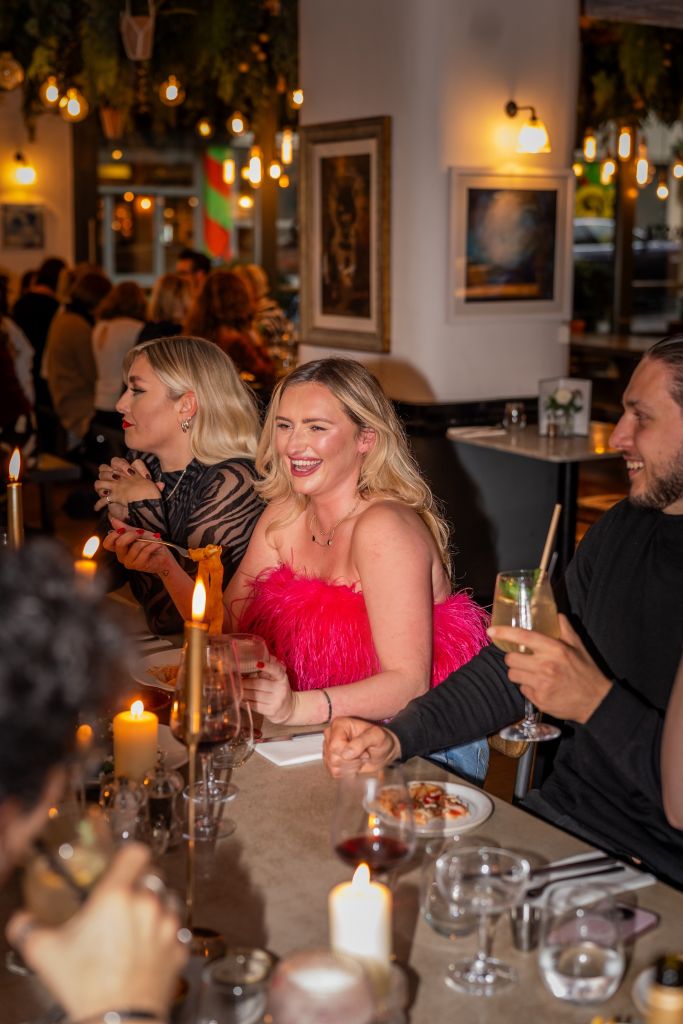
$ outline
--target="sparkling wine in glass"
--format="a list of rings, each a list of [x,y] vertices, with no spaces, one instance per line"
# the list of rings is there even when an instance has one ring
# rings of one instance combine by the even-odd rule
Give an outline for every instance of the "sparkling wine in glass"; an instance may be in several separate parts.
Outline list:
[[[332,825],[332,842],[335,852],[343,862],[354,868],[365,862],[373,874],[387,874],[412,856],[416,841],[411,799],[402,771],[398,765],[389,765],[374,773],[343,776],[339,781]]]
[[[536,631],[552,638],[559,638],[559,623],[556,605],[547,575],[538,569],[498,573],[496,583],[491,622],[491,626],[509,626]],[[499,734],[503,739],[516,741],[539,742],[554,739],[560,735],[560,730],[555,726],[538,721],[538,713],[532,702],[525,698],[525,716],[520,722],[502,729]],[[532,653],[524,646],[495,639],[496,646],[507,652]]]
[[[475,995],[491,996],[516,979],[515,971],[506,964],[491,956],[493,930],[498,917],[505,911],[515,906],[522,898],[530,871],[528,862],[510,851],[493,847],[465,847],[442,855],[436,860],[435,875],[437,885],[448,906],[448,920],[453,922],[453,931],[458,920],[478,919],[478,938],[477,953],[472,957],[461,958],[449,965],[446,983],[457,991]]]

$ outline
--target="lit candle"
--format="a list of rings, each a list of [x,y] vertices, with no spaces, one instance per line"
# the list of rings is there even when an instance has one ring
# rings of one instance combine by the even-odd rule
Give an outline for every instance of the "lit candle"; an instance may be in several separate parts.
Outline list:
[[[392,898],[389,889],[380,883],[370,881],[370,873],[366,864],[360,864],[350,883],[343,883],[330,890],[329,902],[330,945],[334,952],[349,955],[361,960],[369,967],[388,967],[391,953],[391,922]]]
[[[100,539],[96,536],[92,536],[86,542],[82,551],[82,557],[75,562],[75,569],[78,576],[84,579],[91,580],[95,577],[97,570],[97,563],[92,560],[99,547]]]
[[[185,740],[188,744],[197,742],[201,731],[201,713],[203,680],[208,630],[208,624],[203,622],[206,606],[206,590],[202,581],[197,579],[192,598],[192,621],[185,623],[186,659],[187,668],[186,677],[187,692],[185,696],[186,702]]]
[[[156,761],[158,724],[158,718],[154,713],[145,711],[142,701],[137,700],[133,702],[129,711],[122,712],[116,715],[113,722],[114,748],[114,770],[116,776],[125,776],[136,781],[141,781],[145,774],[153,768]]]
[[[7,510],[8,544],[10,548],[16,550],[22,546],[24,539],[22,485],[19,479],[21,464],[20,450],[16,447],[9,462],[9,481],[7,485]]]

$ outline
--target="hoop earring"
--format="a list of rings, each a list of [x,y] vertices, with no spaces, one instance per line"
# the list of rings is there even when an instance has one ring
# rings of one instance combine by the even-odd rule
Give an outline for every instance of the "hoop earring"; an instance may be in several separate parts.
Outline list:
[[[191,419],[185,419],[179,423],[182,430],[185,434],[189,431],[191,423]]]

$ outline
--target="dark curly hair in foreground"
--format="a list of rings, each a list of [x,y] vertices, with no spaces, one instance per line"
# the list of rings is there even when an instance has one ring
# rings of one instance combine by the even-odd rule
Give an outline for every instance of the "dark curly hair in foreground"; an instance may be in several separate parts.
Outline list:
[[[49,768],[65,760],[74,744],[78,711],[103,707],[104,697],[109,695],[124,645],[122,635],[104,611],[101,594],[76,582],[72,562],[55,542],[38,539],[17,552],[4,551],[0,556],[0,803],[12,797],[29,807],[41,794]]]

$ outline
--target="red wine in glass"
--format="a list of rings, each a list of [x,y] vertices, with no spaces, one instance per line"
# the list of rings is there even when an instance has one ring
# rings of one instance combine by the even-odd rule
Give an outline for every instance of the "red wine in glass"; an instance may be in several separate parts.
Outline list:
[[[409,843],[400,839],[388,836],[379,836],[361,835],[343,840],[335,847],[335,851],[342,861],[354,868],[361,863],[366,863],[372,873],[386,872],[392,869],[411,856],[412,848]]]

